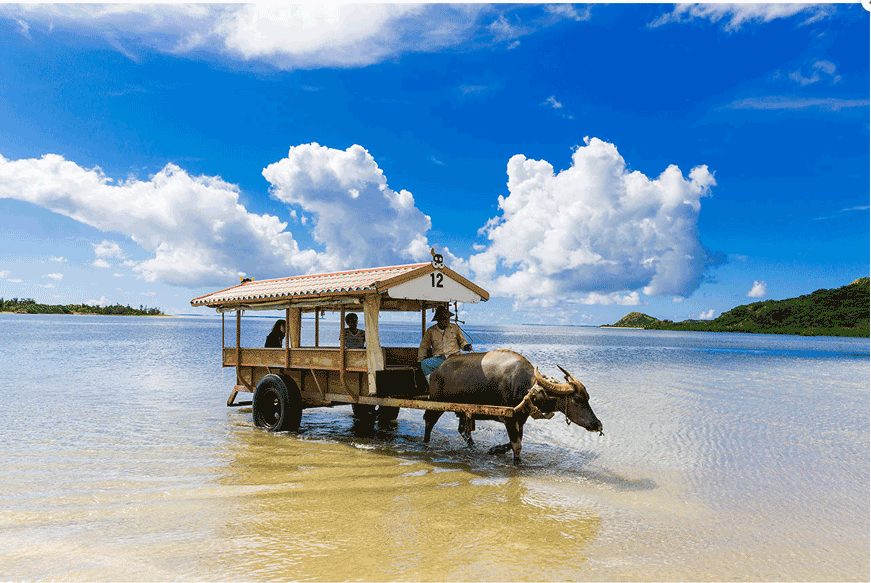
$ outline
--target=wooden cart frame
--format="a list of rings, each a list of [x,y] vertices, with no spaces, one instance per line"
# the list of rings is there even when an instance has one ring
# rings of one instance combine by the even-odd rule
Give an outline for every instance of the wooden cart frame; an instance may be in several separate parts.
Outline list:
[[[429,323],[428,311],[438,307],[489,300],[489,293],[448,268],[435,256],[433,263],[385,267],[260,281],[245,281],[237,286],[193,299],[191,305],[212,307],[222,314],[222,366],[236,368],[236,381],[226,405],[253,404],[254,423],[271,430],[297,429],[303,408],[353,404],[369,407],[422,409],[501,417],[513,417],[514,408],[430,401],[417,362],[417,347],[383,347],[379,332],[379,315],[387,311],[412,311],[421,313],[421,335]],[[283,310],[286,326],[284,348],[247,348],[241,346],[241,329],[244,311]],[[350,312],[362,312],[366,337],[365,349],[345,348],[345,315]],[[340,319],[339,347],[320,346],[321,313],[338,312]],[[303,314],[314,314],[314,346],[300,346]],[[226,346],[225,315],[235,313],[235,346]],[[271,395],[266,407],[273,411],[264,417],[258,413],[258,389]],[[236,398],[242,392],[255,393],[252,402],[237,403]]]

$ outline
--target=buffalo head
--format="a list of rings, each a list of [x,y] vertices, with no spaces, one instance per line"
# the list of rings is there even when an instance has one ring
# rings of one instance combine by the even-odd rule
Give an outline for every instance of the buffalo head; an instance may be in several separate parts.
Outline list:
[[[539,373],[536,366],[534,373],[536,383],[544,389],[549,396],[555,399],[554,409],[564,413],[568,421],[572,422],[590,431],[602,431],[602,424],[596,416],[589,404],[589,396],[584,385],[563,368],[558,366],[565,376],[565,382],[559,383],[546,378]]]

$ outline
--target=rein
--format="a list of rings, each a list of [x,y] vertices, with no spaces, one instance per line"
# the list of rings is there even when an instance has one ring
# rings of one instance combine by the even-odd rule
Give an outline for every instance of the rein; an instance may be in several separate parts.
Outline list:
[[[513,408],[516,414],[528,408],[530,416],[534,419],[550,419],[554,416],[555,412],[543,413],[532,401],[533,398],[544,393],[545,398],[564,399],[564,410],[559,412],[563,412],[567,426],[573,424],[568,414],[568,403],[570,395],[562,395],[555,397],[547,393],[546,389],[535,383],[519,404]],[[604,433],[600,430],[599,434],[603,437]]]
[[[571,424],[568,414],[568,395],[561,395],[558,397],[549,394],[546,389],[539,384],[535,383],[518,405],[513,408],[516,414],[528,408],[530,415],[533,419],[549,419],[553,417],[556,412],[543,413],[533,402],[533,398],[543,395],[545,399],[555,399],[564,398],[565,407],[563,411],[567,425]]]
[[[568,414],[568,403],[569,399],[567,395],[564,398],[565,410],[563,411],[565,418],[565,419],[567,426],[572,424]]]
[[[540,409],[532,402],[533,397],[541,394],[546,393],[545,389],[536,383],[527,393],[521,402],[516,406],[514,408],[515,413],[519,413],[528,408],[530,415],[533,419],[549,419],[553,417],[554,412],[546,413],[542,413]]]

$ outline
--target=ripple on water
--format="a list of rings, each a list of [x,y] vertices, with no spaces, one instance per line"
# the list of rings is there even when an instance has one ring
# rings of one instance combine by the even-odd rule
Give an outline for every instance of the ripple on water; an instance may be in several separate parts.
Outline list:
[[[546,374],[557,375],[561,364],[585,383],[606,433],[601,437],[555,418],[526,424],[522,466],[514,467],[511,455],[488,456],[486,449],[507,440],[501,423],[479,422],[474,450],[466,447],[450,414],[441,419],[428,446],[422,443],[423,423],[420,411],[402,411],[392,429],[356,423],[348,407],[305,411],[300,434],[270,434],[252,427],[250,408],[226,409],[224,404],[234,371],[219,369],[220,320],[21,317],[0,315],[5,350],[0,385],[7,407],[0,410],[5,436],[0,544],[0,571],[7,579],[142,580],[198,579],[401,580],[608,580],[615,579],[868,580],[868,340],[663,333],[533,326],[473,328],[477,347],[511,347],[528,356]],[[392,323],[385,330],[414,344],[417,328]],[[252,319],[251,340],[264,337],[272,321]]]

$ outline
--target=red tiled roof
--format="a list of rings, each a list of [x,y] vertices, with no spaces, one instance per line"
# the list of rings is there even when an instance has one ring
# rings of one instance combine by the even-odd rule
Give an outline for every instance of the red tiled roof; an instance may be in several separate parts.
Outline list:
[[[381,267],[343,272],[298,276],[276,279],[246,282],[236,286],[191,300],[191,306],[212,306],[228,303],[244,302],[253,300],[257,303],[273,298],[300,297],[343,292],[374,290],[376,283],[390,279],[429,265],[429,262],[409,265]]]

